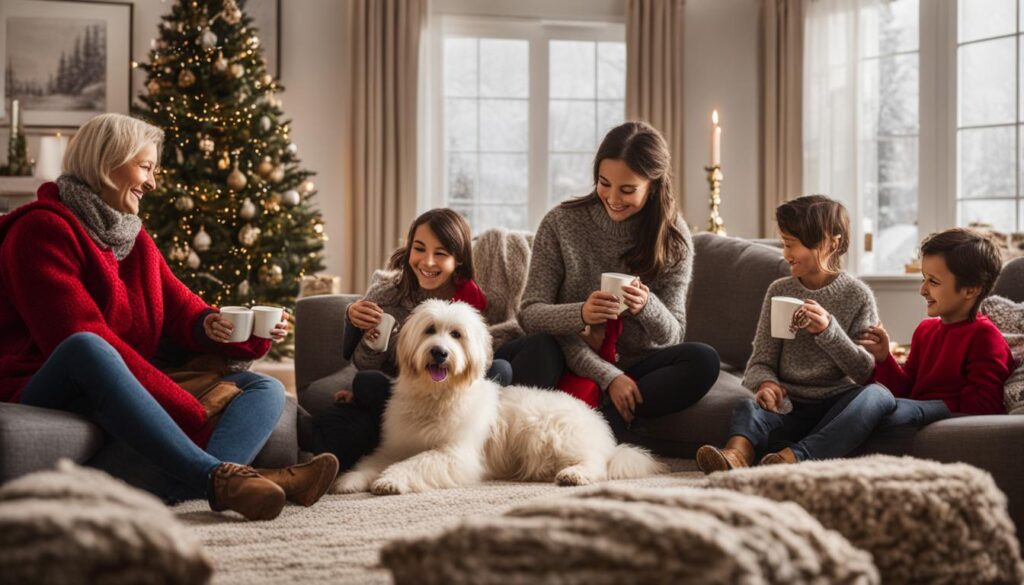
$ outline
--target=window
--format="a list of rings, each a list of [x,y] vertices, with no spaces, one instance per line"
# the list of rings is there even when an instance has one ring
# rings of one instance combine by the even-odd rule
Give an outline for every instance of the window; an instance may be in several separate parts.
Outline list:
[[[805,34],[804,188],[807,193],[825,193],[844,202],[851,215],[853,237],[847,266],[860,273],[900,273],[913,255],[918,238],[919,174],[919,0],[821,0],[809,4]]]
[[[958,149],[958,181],[956,193],[958,224],[984,223],[1003,231],[1018,231],[1022,229],[1020,171],[1022,117],[1020,87],[1020,38],[1022,30],[1017,0],[959,0],[957,45],[958,77],[958,112],[956,129]]]
[[[443,19],[435,53],[442,64],[433,108],[435,135],[440,138],[432,158],[433,176],[429,206],[449,206],[466,216],[475,233],[491,228],[535,229],[548,209],[566,198],[586,194],[593,186],[591,165],[597,146],[606,131],[624,120],[625,50],[622,25],[579,25],[485,21],[449,17]]]

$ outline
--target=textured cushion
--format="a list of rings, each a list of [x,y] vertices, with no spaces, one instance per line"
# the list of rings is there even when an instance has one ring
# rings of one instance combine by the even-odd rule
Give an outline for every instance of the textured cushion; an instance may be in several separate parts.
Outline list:
[[[694,236],[695,253],[693,275],[688,298],[686,340],[707,343],[717,350],[723,362],[742,369],[749,358],[764,296],[771,282],[790,273],[788,265],[782,257],[781,250],[741,239],[702,233]]]
[[[8,583],[45,583],[54,584],[207,583],[213,571],[212,563],[197,543],[161,502],[114,479],[102,472],[78,467],[66,460],[59,463],[58,470],[33,473],[6,484],[0,490],[0,581]]]
[[[868,554],[858,550],[837,533],[826,529],[797,506],[721,490],[605,487],[587,494],[517,506],[503,517],[469,520],[437,537],[403,540],[387,544],[381,552],[381,563],[393,572],[395,583],[573,583],[588,584],[647,583],[722,584],[879,583],[879,576]]]
[[[79,463],[85,462],[99,450],[103,443],[104,437],[102,431],[83,416],[63,411],[39,408],[13,403],[0,402],[0,482],[33,472],[52,468],[60,458],[66,458]]]
[[[993,322],[1004,336],[1010,347],[1013,357],[1022,366],[1014,370],[1004,384],[1004,403],[1007,412],[1011,414],[1024,414],[1024,318],[1024,303],[1018,303],[1004,296],[993,295],[983,301],[980,308]]]
[[[360,295],[320,295],[299,299],[295,306],[295,362],[296,384],[299,395],[312,382],[339,370],[349,363],[344,357],[343,338],[345,311],[349,304],[360,298]]]
[[[905,457],[876,456],[858,459],[803,462],[798,465],[778,465],[711,474],[708,478],[709,487],[732,489],[781,501],[791,501],[800,505],[825,526],[843,534],[854,545],[871,553],[885,583],[1024,583],[1024,570],[1014,526],[1008,515],[1006,499],[988,473],[965,464],[944,464]]]

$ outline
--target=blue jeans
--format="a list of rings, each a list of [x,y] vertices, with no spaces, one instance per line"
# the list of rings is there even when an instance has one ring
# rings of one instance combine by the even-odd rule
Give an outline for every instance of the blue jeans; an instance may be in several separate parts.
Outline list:
[[[811,402],[793,401],[793,411],[785,415],[763,409],[752,399],[746,399],[737,406],[733,414],[730,436],[743,436],[753,444],[759,455],[789,447],[799,461],[842,457],[850,453],[866,440],[883,419],[896,409],[896,400],[885,386],[873,384],[853,389],[826,400]]]
[[[283,386],[276,380],[250,372],[233,374],[224,378],[237,383],[243,391],[224,411],[205,451],[195,444],[132,374],[118,352],[102,338],[92,333],[77,333],[70,336],[59,345],[22,391],[20,402],[28,405],[82,413],[98,423],[107,433],[124,442],[181,484],[176,490],[185,496],[201,497],[207,493],[209,476],[213,469],[225,461],[248,464],[266,441],[283,411],[284,401]]]
[[[878,428],[883,429],[907,426],[919,428],[934,422],[953,416],[943,400],[917,400],[896,398],[896,408],[880,422]]]

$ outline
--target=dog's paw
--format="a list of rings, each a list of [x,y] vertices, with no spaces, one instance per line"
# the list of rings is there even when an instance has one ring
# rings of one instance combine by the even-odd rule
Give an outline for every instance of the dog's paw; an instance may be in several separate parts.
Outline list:
[[[370,487],[370,491],[376,495],[397,495],[410,492],[409,486],[393,477],[387,476],[383,476],[374,481]]]
[[[560,486],[582,486],[591,484],[598,480],[587,473],[581,466],[571,466],[558,472],[555,477],[555,483]]]
[[[364,492],[368,491],[370,484],[369,478],[365,474],[358,472],[349,472],[338,477],[334,482],[329,490],[329,493],[336,494],[342,494]]]

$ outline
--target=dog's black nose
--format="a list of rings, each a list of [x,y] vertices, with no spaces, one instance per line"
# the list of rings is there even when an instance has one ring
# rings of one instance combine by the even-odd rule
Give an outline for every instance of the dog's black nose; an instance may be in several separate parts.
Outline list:
[[[439,347],[433,347],[430,351],[435,363],[439,365],[444,363],[448,357],[449,354],[447,350]]]

